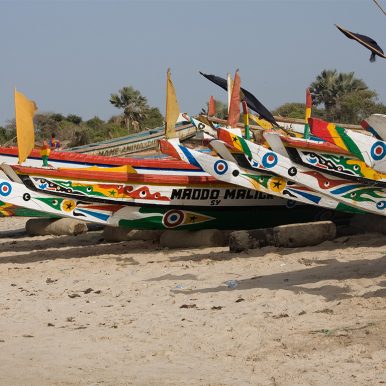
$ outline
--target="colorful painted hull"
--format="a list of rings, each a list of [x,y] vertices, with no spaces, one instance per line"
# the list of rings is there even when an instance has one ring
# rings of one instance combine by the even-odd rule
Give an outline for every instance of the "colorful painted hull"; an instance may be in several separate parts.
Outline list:
[[[183,207],[185,206],[212,207],[270,206],[277,205],[281,206],[285,205],[285,201],[267,194],[249,189],[241,188],[231,184],[221,182],[212,177],[179,175],[147,174],[116,172],[114,168],[94,170],[72,169],[53,169],[31,168],[19,166],[3,167],[10,179],[21,182],[29,189],[56,196],[77,199],[89,202],[95,202],[124,205],[153,205]],[[16,177],[11,174],[9,168],[16,173]]]
[[[347,210],[348,208],[337,201],[321,194],[313,191],[306,187],[284,178],[273,175],[263,168],[247,171],[239,167],[234,161],[228,159],[233,155],[225,154],[223,159],[189,149],[181,145],[178,140],[175,139],[171,140],[161,140],[161,149],[164,153],[199,167],[211,175],[218,180],[246,188],[251,189],[282,198],[313,205],[318,205],[330,209]],[[220,141],[214,140],[210,144],[218,146]]]
[[[243,152],[256,163],[257,167],[260,165],[265,168],[282,177],[306,186],[315,191],[319,192],[354,208],[381,215],[386,215],[386,190],[380,187],[363,185],[344,179],[340,179],[299,165],[283,155],[234,135],[223,129],[219,129],[219,138],[230,145]],[[280,139],[280,136],[274,133],[264,133],[269,143]]]
[[[21,207],[1,201],[0,202],[0,217],[58,217],[54,215],[49,215],[46,213],[27,208]]]
[[[67,217],[107,225],[117,226],[132,229],[184,229],[188,230],[207,229],[248,229],[261,228],[289,223],[314,221],[330,219],[339,223],[345,223],[348,219],[347,215],[340,215],[339,213],[308,205],[296,206],[292,203],[287,206],[283,205],[284,200],[277,201],[271,200],[272,205],[252,206],[245,205],[229,207],[214,206],[210,207],[189,206],[179,207],[155,205],[142,205],[128,206],[85,202],[85,201],[59,197],[29,190],[22,184],[11,181],[0,179],[0,198],[8,204],[60,217]]]
[[[310,121],[311,132],[315,135],[326,141],[334,144],[349,152],[368,166],[381,173],[386,173],[386,142],[375,137],[351,130],[348,130],[315,118],[311,118]]]
[[[339,177],[364,184],[386,187],[386,174],[378,172],[366,165],[366,163],[358,159],[351,156],[344,151],[337,153],[327,152],[315,147],[310,146],[309,141],[302,139],[294,140],[291,138],[281,136],[282,142],[290,158],[295,162],[308,167]]]
[[[160,172],[164,174],[181,175],[187,174],[192,175],[208,175],[196,167],[191,166],[181,161],[163,158],[154,159],[130,157],[110,157],[94,155],[56,151],[51,151],[48,163],[54,168],[84,168],[96,166],[106,168],[115,167],[123,165],[131,165],[137,173],[150,174]],[[16,147],[0,147],[0,164],[14,165],[18,165],[18,151]],[[39,149],[34,149],[29,157],[23,164],[25,166],[41,168],[43,164]]]

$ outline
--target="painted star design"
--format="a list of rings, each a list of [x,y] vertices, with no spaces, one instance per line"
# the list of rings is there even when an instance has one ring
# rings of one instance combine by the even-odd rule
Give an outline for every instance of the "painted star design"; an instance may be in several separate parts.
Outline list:
[[[197,216],[193,216],[195,215],[191,216],[190,215],[190,220],[191,222],[195,222],[195,221],[197,218]]]
[[[116,191],[114,190],[110,190],[112,191],[109,191],[110,196],[111,196],[115,197]]]
[[[273,183],[273,187],[276,188],[278,188],[279,189],[282,184],[280,181],[277,181]]]
[[[237,142],[238,140],[238,138],[237,137],[233,137],[232,141],[233,139],[233,142]]]
[[[67,203],[66,206],[66,207],[69,211],[73,206],[73,204],[71,203]]]

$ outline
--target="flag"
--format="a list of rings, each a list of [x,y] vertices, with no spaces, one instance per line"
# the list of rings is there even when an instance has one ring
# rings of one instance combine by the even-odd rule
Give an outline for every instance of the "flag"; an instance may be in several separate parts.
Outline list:
[[[208,107],[208,114],[209,118],[211,116],[215,116],[216,114],[215,101],[213,96],[210,96]]]
[[[311,116],[312,100],[310,90],[308,87],[306,90],[306,106],[305,119],[304,136],[305,139],[308,139],[310,135],[310,130],[308,122],[308,120]]]
[[[166,119],[165,117],[166,125],[165,134],[166,138],[176,138],[177,136],[175,129],[175,125],[177,121],[180,112],[175,90],[173,83],[171,79],[171,73],[169,68],[167,71],[167,81],[166,104]]]
[[[229,107],[228,117],[227,121],[227,125],[231,127],[236,127],[239,122],[240,118],[240,78],[237,69],[234,78]]]
[[[37,109],[35,102],[28,99],[23,94],[15,90],[14,95],[15,108],[16,128],[18,151],[19,165],[26,160],[32,151],[34,147],[34,129],[33,118],[35,113]]]
[[[233,88],[233,80],[231,76],[232,75],[228,73],[227,76],[227,91],[228,91],[227,95],[228,101],[228,115],[229,113],[231,100],[231,96]]]
[[[273,127],[272,123],[269,122],[264,119],[260,119],[256,116],[250,113],[248,114],[249,118],[253,120],[258,125],[264,129],[272,129]]]
[[[266,120],[278,128],[279,126],[275,119],[269,110],[251,93],[247,90],[241,87],[241,99],[247,102],[249,108],[256,112],[260,117]],[[226,92],[228,88],[226,79],[213,75],[203,74],[205,73],[200,72],[200,74],[209,80],[216,84],[222,88],[223,88]]]
[[[242,102],[243,112],[244,123],[245,133],[245,137],[248,141],[250,138],[250,133],[249,120],[248,107],[246,101],[244,101]]]
[[[310,90],[308,87],[306,90],[306,113],[305,118],[306,122],[308,122],[308,118],[312,117],[311,116],[312,103],[312,99],[311,95]]]
[[[382,57],[382,58],[386,58],[382,49],[377,43],[376,41],[369,37],[365,35],[354,33],[339,26],[340,25],[335,25],[345,36],[356,41],[360,44],[365,47],[371,51],[370,62],[374,62],[376,58],[376,55]]]

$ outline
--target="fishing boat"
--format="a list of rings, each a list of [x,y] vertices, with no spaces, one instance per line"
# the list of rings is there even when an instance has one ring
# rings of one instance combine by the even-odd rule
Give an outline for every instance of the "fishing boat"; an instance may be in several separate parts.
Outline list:
[[[218,129],[218,135],[219,139],[238,150],[243,152],[248,157],[253,160],[257,167],[261,165],[275,174],[306,186],[314,191],[319,192],[352,207],[373,213],[382,215],[386,215],[386,189],[381,187],[365,185],[348,180],[332,176],[320,171],[316,171],[298,164],[280,153],[237,136],[224,129]],[[263,135],[270,144],[276,142],[280,145],[281,139],[279,134],[272,132],[268,132]]]
[[[146,130],[139,133],[133,134],[126,136],[112,139],[90,144],[70,148],[65,150],[72,153],[93,154],[107,156],[127,155],[132,154],[138,154],[142,152],[157,149],[159,140],[165,137],[165,131],[163,127]],[[177,120],[176,127],[176,134],[181,141],[194,137],[196,134],[196,127],[184,119],[183,115],[180,115]]]
[[[166,160],[158,161],[158,166],[153,163],[151,171],[143,172],[143,160],[139,160],[137,165],[125,164],[81,168],[29,167],[31,166],[3,165],[2,169],[9,180],[4,180],[5,193],[0,187],[0,197],[4,202],[36,210],[31,201],[32,193],[37,200],[40,195],[47,200],[39,200],[39,210],[61,216],[78,216],[72,209],[77,206],[72,204],[70,209],[62,205],[58,206],[58,201],[68,200],[85,205],[112,205],[119,208],[120,217],[117,225],[141,229],[163,229],[167,228],[188,229],[211,228],[225,229],[256,228],[295,222],[302,222],[334,216],[334,212],[317,206],[301,205],[295,208],[295,201],[275,197],[269,194],[226,183],[212,177],[200,168],[177,161],[168,160],[170,168],[164,167]],[[176,138],[175,125],[179,112],[173,84],[168,73],[166,125],[166,137]],[[18,188],[28,189],[25,195],[15,197]],[[25,157],[21,162],[28,158],[32,149],[23,152]],[[178,163],[177,172],[172,170]]]

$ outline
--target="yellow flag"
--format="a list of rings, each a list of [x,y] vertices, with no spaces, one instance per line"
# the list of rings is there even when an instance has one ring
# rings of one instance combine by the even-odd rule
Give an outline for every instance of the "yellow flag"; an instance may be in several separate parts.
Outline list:
[[[35,113],[37,109],[35,102],[28,99],[23,94],[15,90],[15,110],[16,126],[16,130],[18,149],[19,164],[25,161],[30,154],[34,147],[34,131],[33,118]]]
[[[273,127],[273,125],[269,122],[263,119],[261,119],[254,115],[250,113],[249,114],[249,118],[250,118],[255,122],[261,127],[264,129],[272,129]]]
[[[167,139],[178,137],[175,130],[175,125],[179,115],[180,111],[176,95],[175,89],[173,83],[171,79],[171,73],[169,68],[167,71],[167,84],[166,107],[166,126],[165,135]]]

